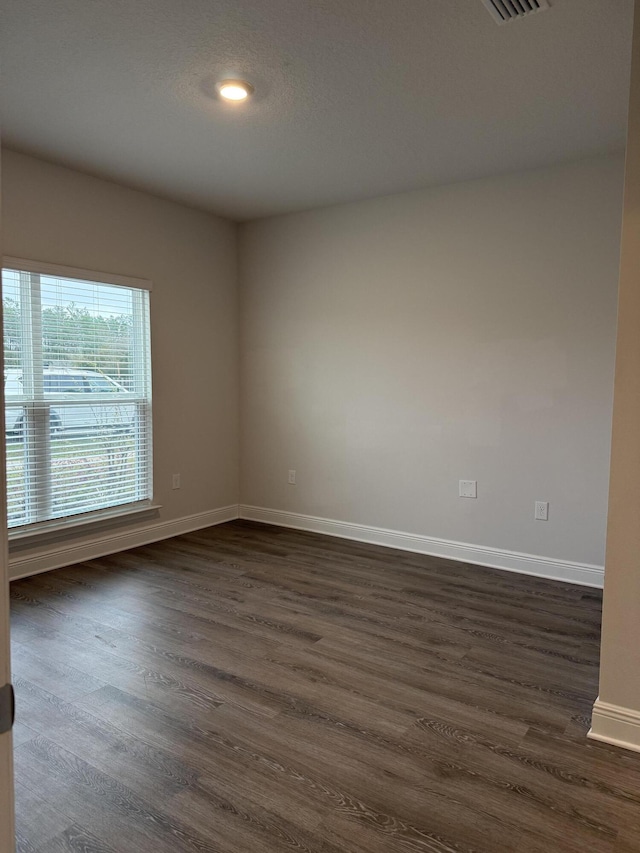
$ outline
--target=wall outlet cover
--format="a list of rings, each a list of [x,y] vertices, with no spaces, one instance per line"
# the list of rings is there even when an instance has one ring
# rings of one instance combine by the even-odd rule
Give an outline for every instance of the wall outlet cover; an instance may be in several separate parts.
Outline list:
[[[534,516],[536,520],[548,521],[549,512],[549,502],[543,501],[535,501],[535,509]]]

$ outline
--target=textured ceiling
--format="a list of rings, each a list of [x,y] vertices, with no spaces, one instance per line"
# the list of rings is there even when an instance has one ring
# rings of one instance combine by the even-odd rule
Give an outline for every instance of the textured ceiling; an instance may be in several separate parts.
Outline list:
[[[499,27],[479,0],[0,0],[3,140],[7,146],[241,220],[548,164],[624,146],[633,0],[551,0],[552,9]],[[214,95],[214,81],[226,76],[243,76],[255,85],[255,97],[243,106],[223,104]]]

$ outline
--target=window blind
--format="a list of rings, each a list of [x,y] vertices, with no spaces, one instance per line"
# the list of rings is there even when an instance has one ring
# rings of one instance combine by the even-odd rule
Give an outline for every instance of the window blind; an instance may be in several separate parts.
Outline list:
[[[118,276],[117,283],[80,277],[47,265],[16,262],[3,269],[5,417],[8,525],[13,528],[152,499],[152,445],[149,298],[147,287],[129,287]]]

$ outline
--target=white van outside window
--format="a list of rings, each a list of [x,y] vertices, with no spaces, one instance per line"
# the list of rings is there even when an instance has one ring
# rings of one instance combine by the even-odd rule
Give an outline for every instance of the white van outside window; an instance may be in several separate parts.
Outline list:
[[[65,368],[45,368],[43,372],[44,397],[56,397],[58,405],[51,408],[49,416],[49,427],[52,436],[63,433],[67,435],[97,432],[131,432],[135,422],[135,406],[126,405],[129,391],[115,380],[94,371]],[[23,437],[24,423],[24,411],[22,407],[11,407],[10,399],[24,397],[22,374],[20,370],[8,370],[5,375],[5,430],[8,439],[19,439]],[[72,405],[78,394],[85,395],[109,395],[115,405],[104,406],[100,396],[100,405],[92,405],[99,397],[82,398],[83,405]]]

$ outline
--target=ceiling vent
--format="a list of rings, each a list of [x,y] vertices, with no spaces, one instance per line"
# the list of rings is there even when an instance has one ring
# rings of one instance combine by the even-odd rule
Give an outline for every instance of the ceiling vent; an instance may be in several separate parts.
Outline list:
[[[501,25],[508,22],[526,17],[534,13],[542,11],[549,8],[548,0],[481,0],[496,22]]]

